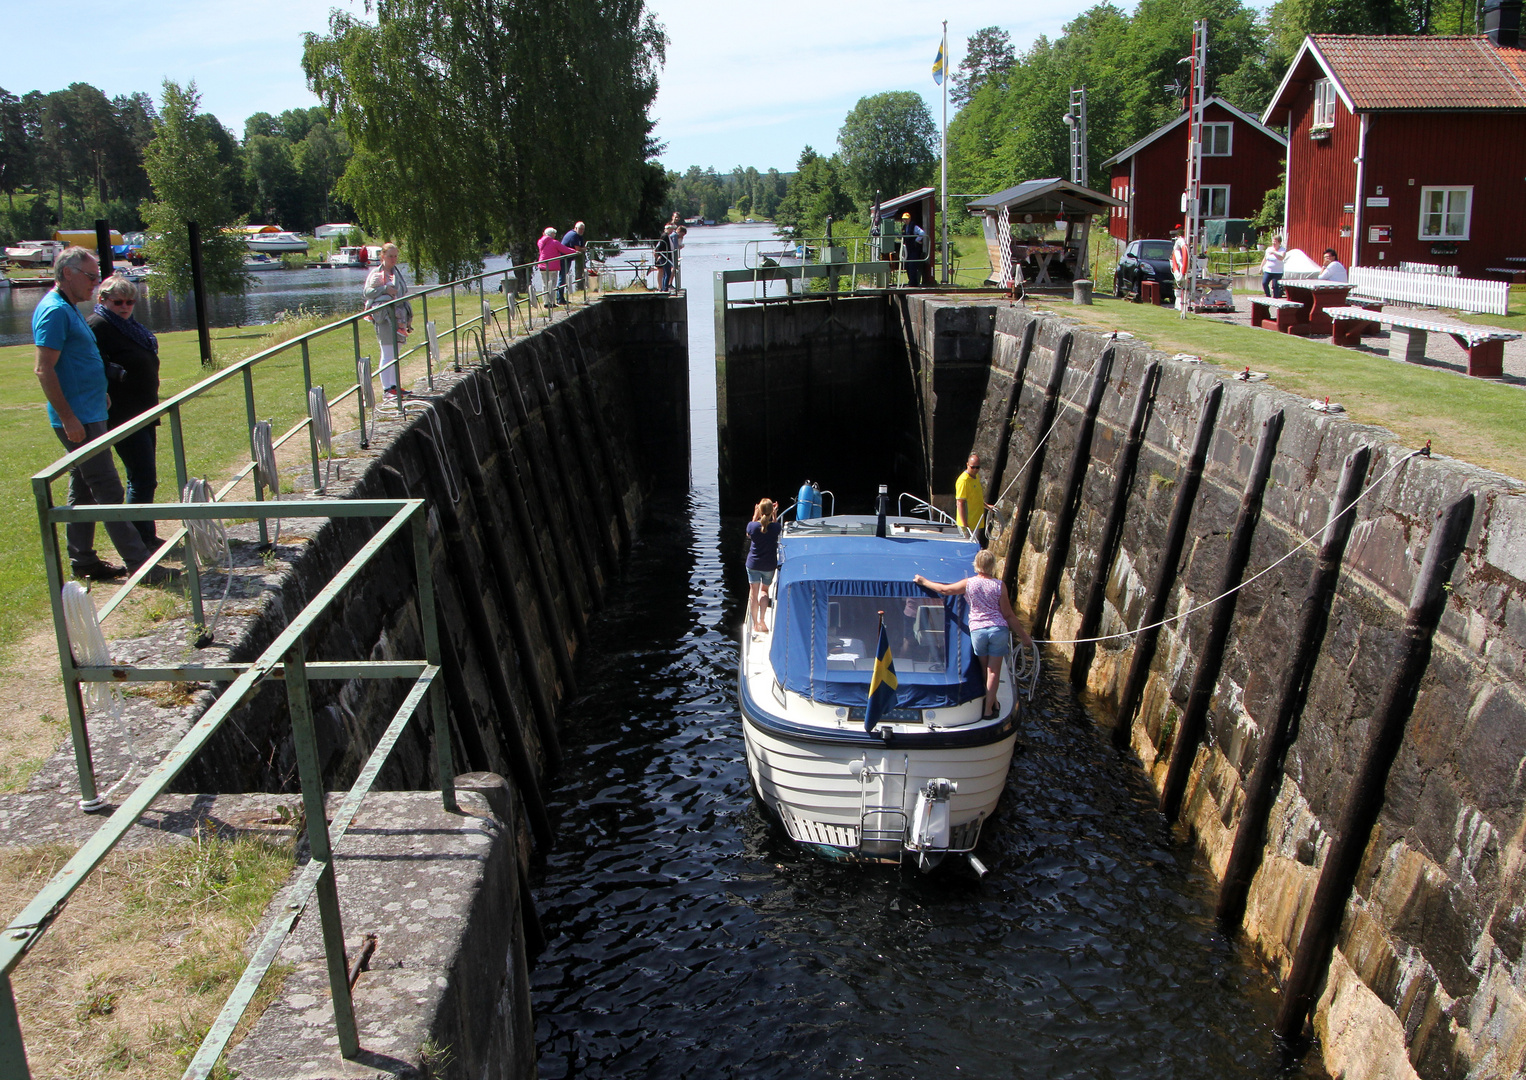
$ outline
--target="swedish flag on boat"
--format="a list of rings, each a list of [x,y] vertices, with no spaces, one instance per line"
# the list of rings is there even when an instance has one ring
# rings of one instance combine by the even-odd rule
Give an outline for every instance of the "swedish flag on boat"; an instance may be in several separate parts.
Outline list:
[[[868,701],[865,717],[865,731],[872,731],[878,722],[887,712],[898,704],[898,683],[887,633],[881,619],[876,658],[869,686]]]
[[[936,85],[942,85],[945,76],[946,66],[946,34],[940,45],[936,58],[932,67],[932,74]]]

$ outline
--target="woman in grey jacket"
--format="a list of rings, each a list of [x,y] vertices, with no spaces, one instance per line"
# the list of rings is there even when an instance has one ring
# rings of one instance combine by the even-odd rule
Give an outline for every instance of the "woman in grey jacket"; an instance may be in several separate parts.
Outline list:
[[[366,278],[364,289],[365,309],[372,311],[371,317],[376,331],[380,350],[380,374],[385,396],[401,395],[397,361],[398,345],[412,329],[413,315],[411,305],[405,300],[395,304],[388,302],[408,295],[409,287],[402,270],[398,265],[399,250],[396,244],[388,242],[382,246],[380,263]]]

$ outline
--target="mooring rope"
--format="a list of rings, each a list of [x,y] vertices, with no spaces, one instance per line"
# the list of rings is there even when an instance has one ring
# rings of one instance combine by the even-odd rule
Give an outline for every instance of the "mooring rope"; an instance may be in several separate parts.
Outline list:
[[[279,474],[272,439],[270,421],[260,421],[255,424],[251,434],[252,447],[257,472],[262,483],[273,494],[273,501],[280,502]],[[269,534],[271,549],[276,548],[280,529],[280,518],[276,516],[274,530]]]
[[[224,522],[218,519],[195,519],[182,522],[187,531],[191,556],[204,566],[215,565],[220,559],[226,561],[226,574],[225,587],[206,632],[208,639],[213,638],[231,589],[234,570],[231,548]],[[182,490],[182,501],[188,503],[210,503],[216,500],[209,482],[201,478],[190,478]]]
[[[76,581],[63,584],[62,598],[66,627],[75,663],[81,667],[108,667],[112,665],[110,650],[102,632],[96,607],[88,591]],[[103,682],[88,682],[81,687],[82,699],[91,712],[119,718],[122,710],[122,702],[116,686]]]
[[[1121,633],[1080,639],[1035,639],[1038,643],[1058,645],[1094,643],[1131,638],[1145,631],[1181,621],[1244,588],[1272,571],[1318,539],[1344,515],[1353,511],[1358,504],[1412,458],[1419,456],[1429,456],[1429,447],[1412,451],[1401,458],[1382,475],[1365,488],[1345,509],[1330,517],[1324,526],[1303,539],[1285,554],[1254,575],[1216,597],[1177,614],[1154,623]],[[1099,568],[1099,572],[1106,572],[1106,568]]]
[[[445,480],[448,494],[453,504],[460,502],[461,492],[452,461],[445,451],[445,440],[442,422],[432,402],[415,400],[406,403],[405,413],[408,409],[418,410],[423,416],[425,420],[423,432],[433,446],[441,472]]]
[[[324,467],[322,488],[326,489],[329,485],[333,462],[332,443],[332,421],[324,387],[320,384],[310,388],[308,392],[308,408],[315,443],[324,459]]]
[[[356,360],[357,390],[360,401],[369,420],[369,430],[364,425],[361,434],[363,444],[374,440],[377,428],[375,395],[369,357],[363,356]]]

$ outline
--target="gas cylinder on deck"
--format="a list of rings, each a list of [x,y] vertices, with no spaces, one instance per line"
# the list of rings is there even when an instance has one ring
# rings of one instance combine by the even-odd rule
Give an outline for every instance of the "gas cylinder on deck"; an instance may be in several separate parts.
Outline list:
[[[807,479],[801,486],[797,494],[796,513],[796,520],[806,520],[820,516],[821,502],[819,490]]]

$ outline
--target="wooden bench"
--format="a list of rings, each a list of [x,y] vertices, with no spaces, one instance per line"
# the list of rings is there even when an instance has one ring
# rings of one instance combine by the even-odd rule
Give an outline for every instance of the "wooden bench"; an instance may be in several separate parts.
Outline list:
[[[1290,328],[1298,323],[1306,305],[1298,301],[1286,298],[1278,298],[1261,296],[1250,298],[1251,326],[1260,328],[1268,321],[1273,321],[1275,330],[1285,333],[1290,332]]]
[[[1510,278],[1513,283],[1517,283],[1526,282],[1526,265],[1518,267],[1494,267],[1486,268],[1486,272],[1491,273],[1504,275]]]
[[[1502,374],[1504,342],[1521,339],[1522,333],[1502,328],[1449,323],[1391,312],[1376,312],[1360,307],[1349,306],[1327,309],[1334,327],[1332,339],[1335,345],[1358,346],[1363,323],[1377,323],[1389,327],[1391,334],[1404,334],[1406,341],[1404,359],[1408,362],[1423,362],[1429,333],[1440,333],[1450,335],[1468,354],[1468,375],[1484,378],[1499,378]]]

